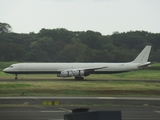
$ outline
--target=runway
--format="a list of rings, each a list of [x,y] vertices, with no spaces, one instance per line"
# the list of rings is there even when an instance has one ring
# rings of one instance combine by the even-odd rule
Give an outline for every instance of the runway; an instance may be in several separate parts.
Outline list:
[[[27,102],[29,106],[30,105],[41,105],[43,101],[56,101],[60,102],[61,105],[94,105],[108,105],[110,104],[114,106],[116,105],[123,106],[145,106],[143,105],[152,106],[159,106],[160,108],[160,98],[142,97],[0,97],[0,103],[3,104],[22,104]]]
[[[5,120],[64,120],[63,115],[71,113],[72,109],[78,108],[81,107],[85,107],[90,108],[90,111],[121,111],[122,115],[122,120],[160,120],[160,98],[135,97],[0,97],[0,119]],[[42,105],[43,101],[59,101],[60,105],[59,106],[47,105]]]

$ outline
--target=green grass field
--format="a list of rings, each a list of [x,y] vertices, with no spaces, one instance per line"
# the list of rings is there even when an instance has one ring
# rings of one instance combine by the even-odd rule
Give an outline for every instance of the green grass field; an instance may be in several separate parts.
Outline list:
[[[0,96],[20,96],[24,95],[27,96],[127,96],[159,96],[160,94],[160,83],[156,83],[136,82],[126,82],[118,81],[120,82],[110,81],[63,81],[50,81],[32,82],[28,82],[24,81],[26,82],[1,82],[0,87]]]
[[[160,80],[160,69],[159,71],[160,64],[158,63],[154,64],[153,66],[146,70],[141,70],[129,72],[118,74],[104,74],[94,75],[94,74],[87,77],[86,76],[84,81],[75,81],[73,77],[69,78],[57,78],[56,75],[51,74],[47,75],[20,75],[18,76],[19,80],[18,81],[14,80],[14,75],[6,74],[2,72],[3,69],[11,64],[16,62],[0,62],[0,80],[4,80],[0,82],[0,96],[154,96],[159,97],[160,95],[160,82],[140,82],[137,80]],[[113,81],[115,80],[127,80],[125,81]],[[138,81],[133,81],[127,82],[130,80],[136,80]],[[29,81],[30,79],[34,79],[34,81]],[[108,80],[113,80],[111,81],[106,81]],[[7,81],[8,80],[10,80],[10,82]]]

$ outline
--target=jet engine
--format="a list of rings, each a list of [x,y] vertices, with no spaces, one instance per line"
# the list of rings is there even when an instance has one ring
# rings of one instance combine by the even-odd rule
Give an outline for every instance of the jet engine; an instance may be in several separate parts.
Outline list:
[[[57,74],[57,77],[72,77],[73,75],[74,74],[70,71],[61,71],[61,74]]]
[[[74,70],[76,71],[71,71],[73,72],[73,76],[84,76],[85,74],[85,72],[80,70]]]
[[[90,74],[82,70],[73,70],[71,71],[61,71],[61,73],[56,75],[58,76],[56,77],[69,77],[76,76],[74,77],[84,76],[88,76]]]

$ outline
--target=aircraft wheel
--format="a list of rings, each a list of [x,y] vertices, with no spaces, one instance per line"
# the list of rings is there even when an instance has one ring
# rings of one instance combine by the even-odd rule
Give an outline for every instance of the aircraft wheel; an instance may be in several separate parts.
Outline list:
[[[15,80],[19,79],[18,78],[16,74],[15,76]]]
[[[75,80],[84,80],[84,78],[82,77],[75,77]]]

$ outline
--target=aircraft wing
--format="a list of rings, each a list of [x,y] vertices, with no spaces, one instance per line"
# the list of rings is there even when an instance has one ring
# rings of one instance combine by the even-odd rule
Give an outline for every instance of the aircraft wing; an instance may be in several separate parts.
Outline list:
[[[60,70],[61,71],[73,71],[77,70],[80,71],[78,70],[83,71],[93,71],[99,69],[108,68],[105,66],[101,66],[97,67],[91,67],[83,68],[79,68],[75,69],[77,68],[70,69]]]

